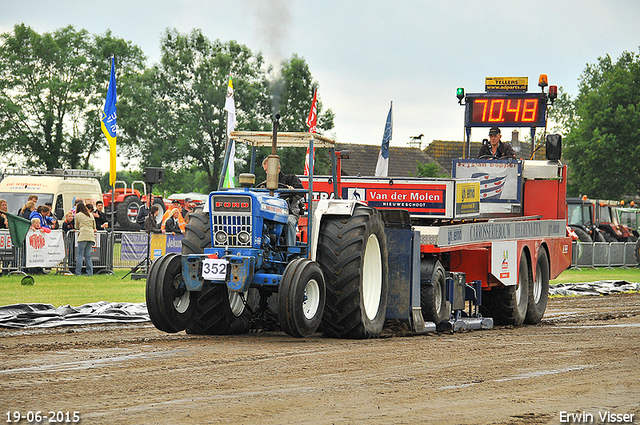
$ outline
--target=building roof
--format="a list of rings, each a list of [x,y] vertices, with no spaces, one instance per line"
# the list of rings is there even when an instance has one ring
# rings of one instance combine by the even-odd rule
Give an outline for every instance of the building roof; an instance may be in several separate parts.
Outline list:
[[[464,141],[455,141],[433,140],[424,150],[429,157],[435,159],[443,169],[447,171],[450,176],[452,165],[452,159],[463,158],[464,145]],[[517,158],[529,158],[532,144],[523,142],[512,143]],[[472,142],[470,148],[470,158],[477,158],[482,142]],[[535,153],[534,159],[544,160],[546,156],[546,149],[543,144]]]
[[[342,175],[347,176],[374,176],[380,150],[380,145],[348,144],[336,143],[336,150],[344,151],[349,150],[349,159],[342,159]],[[388,176],[393,177],[414,177],[418,175],[417,163],[438,163],[424,151],[417,148],[409,147],[396,147],[390,146],[389,151],[389,163]],[[444,168],[441,172],[445,172]]]

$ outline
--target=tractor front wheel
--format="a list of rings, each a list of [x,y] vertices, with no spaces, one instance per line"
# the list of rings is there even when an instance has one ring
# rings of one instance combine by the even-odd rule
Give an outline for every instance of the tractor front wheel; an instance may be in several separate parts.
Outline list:
[[[316,332],[321,322],[326,296],[325,282],[320,266],[314,261],[304,258],[298,258],[289,263],[284,271],[278,293],[278,320],[281,327],[287,334],[299,338],[309,336]]]
[[[146,301],[148,312],[152,322],[159,330],[170,333],[175,333],[186,329],[194,315],[198,293],[187,291],[182,277],[181,266],[181,255],[174,253],[164,255],[155,261],[150,268],[146,286]]]

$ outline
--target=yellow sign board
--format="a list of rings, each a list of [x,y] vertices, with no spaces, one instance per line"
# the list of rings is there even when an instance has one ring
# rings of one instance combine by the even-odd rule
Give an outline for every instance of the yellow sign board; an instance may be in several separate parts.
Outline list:
[[[474,214],[479,212],[480,186],[480,182],[470,182],[466,183],[456,183],[456,215],[465,214]]]
[[[504,91],[509,91],[526,92],[528,89],[528,77],[485,77],[485,92]]]

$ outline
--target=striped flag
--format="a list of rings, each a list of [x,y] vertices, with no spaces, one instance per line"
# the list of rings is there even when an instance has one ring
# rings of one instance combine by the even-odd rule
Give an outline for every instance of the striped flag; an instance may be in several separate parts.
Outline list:
[[[380,176],[384,177],[388,176],[389,152],[389,145],[392,138],[392,101],[386,122],[385,127],[382,143],[375,171],[375,176]]]
[[[224,108],[227,112],[227,142],[232,144],[231,146],[227,170],[224,178],[223,187],[231,188],[235,187],[234,181],[235,171],[235,141],[230,138],[230,133],[235,130],[236,114],[234,100],[234,91],[231,77],[230,76],[228,85],[227,96]]]
[[[317,90],[314,90],[314,94],[311,109],[307,121],[307,125],[309,128],[309,133],[316,133],[317,125]],[[307,149],[305,160],[304,175],[309,175],[309,164],[310,160],[309,151],[309,146]],[[315,158],[315,146],[313,150],[314,160]]]
[[[114,186],[116,179],[116,158],[117,120],[116,105],[117,99],[116,90],[115,67],[115,58],[112,56],[111,63],[111,73],[104,109],[100,112],[102,113],[101,124],[101,128],[106,137],[110,147],[110,174],[109,178],[110,186]]]

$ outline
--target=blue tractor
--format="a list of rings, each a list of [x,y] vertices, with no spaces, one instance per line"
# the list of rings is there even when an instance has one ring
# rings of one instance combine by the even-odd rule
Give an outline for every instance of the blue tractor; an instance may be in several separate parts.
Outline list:
[[[172,333],[184,330],[191,334],[236,334],[248,332],[253,319],[261,317],[276,317],[279,328],[293,337],[307,337],[321,328],[324,336],[346,338],[366,338],[378,336],[383,328],[387,306],[388,278],[388,260],[384,222],[380,212],[356,201],[334,199],[308,202],[308,242],[298,241],[293,245],[287,245],[283,236],[289,215],[287,197],[306,196],[312,200],[313,176],[311,171],[308,190],[284,188],[278,184],[278,159],[276,147],[327,147],[333,152],[335,141],[313,133],[278,133],[276,121],[273,133],[232,132],[235,141],[248,143],[255,151],[258,146],[272,146],[272,153],[269,157],[266,182],[256,187],[254,173],[240,174],[241,188],[214,191],[210,193],[207,205],[203,212],[191,214],[182,244],[182,254],[167,254],[154,261],[149,271],[146,289],[147,308],[153,324],[160,330]],[[334,181],[336,174],[335,156],[332,152]]]

